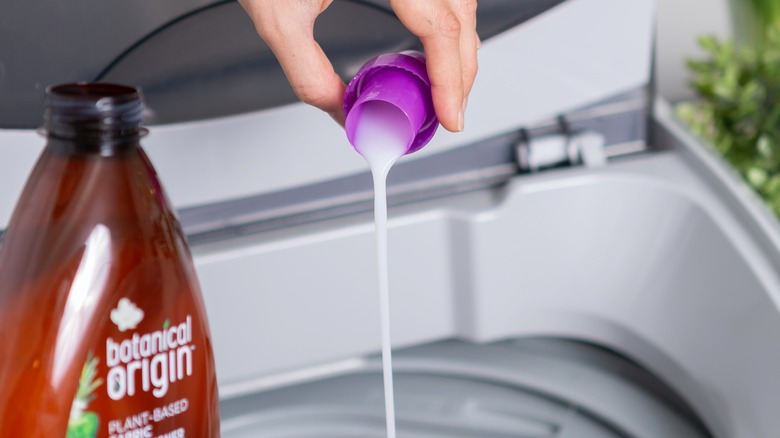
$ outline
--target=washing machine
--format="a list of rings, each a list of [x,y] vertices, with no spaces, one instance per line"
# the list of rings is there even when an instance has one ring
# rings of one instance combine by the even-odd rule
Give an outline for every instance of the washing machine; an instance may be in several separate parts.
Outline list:
[[[392,333],[399,437],[776,437],[780,432],[780,225],[733,170],[675,120],[670,106],[653,95],[654,6],[652,0],[479,0],[480,71],[469,101],[464,133],[439,132],[429,147],[398,162],[389,177],[389,249]],[[45,85],[76,80],[105,80],[141,85],[146,97],[151,135],[143,141],[179,214],[194,256],[214,337],[224,437],[384,437],[383,402],[371,180],[364,162],[349,146],[341,128],[317,110],[296,102],[273,56],[236,2],[211,0],[30,2],[6,0],[0,6],[0,46],[0,228],[4,226],[44,140],[37,135]],[[420,47],[382,0],[337,0],[318,20],[314,33],[346,81],[372,55]]]

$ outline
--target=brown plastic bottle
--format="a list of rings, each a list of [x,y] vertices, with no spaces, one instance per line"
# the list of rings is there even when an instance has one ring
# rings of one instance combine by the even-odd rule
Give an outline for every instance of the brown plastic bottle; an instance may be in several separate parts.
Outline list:
[[[31,174],[0,245],[0,437],[137,438],[219,437],[218,397],[211,341],[201,294],[183,234],[150,163],[140,146],[142,102],[137,89],[118,85],[81,83],[56,86],[47,90],[47,107],[44,127],[48,144]]]

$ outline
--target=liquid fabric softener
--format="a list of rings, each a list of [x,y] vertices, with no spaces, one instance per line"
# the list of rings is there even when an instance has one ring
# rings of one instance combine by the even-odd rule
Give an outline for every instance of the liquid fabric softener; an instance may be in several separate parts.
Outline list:
[[[379,284],[383,371],[387,433],[388,438],[396,438],[396,430],[393,389],[390,323],[390,295],[388,270],[387,211],[386,178],[393,164],[402,156],[419,150],[431,140],[438,126],[431,98],[431,84],[427,73],[424,55],[413,50],[398,53],[382,55],[367,62],[349,84],[345,93],[344,106],[346,118],[345,126],[348,139],[357,151],[365,158],[372,172],[374,185],[376,237]]]
[[[218,397],[211,342],[203,301],[184,236],[152,166],[140,146],[143,103],[137,89],[118,85],[81,83],[56,86],[48,90],[44,129],[48,142],[28,181],[0,245],[0,437],[134,438],[149,437],[219,437]]]

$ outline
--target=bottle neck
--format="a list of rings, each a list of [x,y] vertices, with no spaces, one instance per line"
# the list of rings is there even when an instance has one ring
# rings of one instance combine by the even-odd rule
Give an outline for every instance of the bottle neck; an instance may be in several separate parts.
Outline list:
[[[102,83],[75,83],[48,87],[46,95],[46,106],[43,129],[47,137],[50,149],[69,154],[79,154],[109,156],[137,148],[139,139],[147,132],[141,125],[143,113],[143,104],[140,91],[134,88],[121,85]]]
[[[142,130],[137,135],[114,138],[108,137],[98,138],[81,137],[65,138],[48,134],[46,147],[49,152],[58,155],[64,155],[78,157],[117,157],[125,155],[134,151],[140,147],[140,140],[146,130]]]

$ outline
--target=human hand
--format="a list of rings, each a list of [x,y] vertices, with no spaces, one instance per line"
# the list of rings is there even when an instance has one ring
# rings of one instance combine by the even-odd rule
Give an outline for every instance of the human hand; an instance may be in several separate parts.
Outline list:
[[[432,85],[432,94],[435,111],[442,126],[452,132],[462,131],[464,126],[464,115],[467,102],[477,71],[477,49],[480,44],[476,29],[476,20],[477,0],[390,0],[390,4],[397,16],[406,27],[421,40],[425,52],[427,69]]]
[[[432,83],[432,95],[435,109],[440,122],[445,129],[455,132],[463,130],[466,102],[477,72],[477,51],[479,40],[476,31],[476,0],[390,0],[391,6],[402,23],[421,40],[426,54],[428,73]],[[314,23],[317,17],[331,4],[333,0],[238,0],[254,23],[259,34],[269,46],[279,61],[296,95],[303,101],[327,112],[338,122],[343,125],[344,117],[342,106],[345,85],[335,72],[332,65],[313,36]]]

